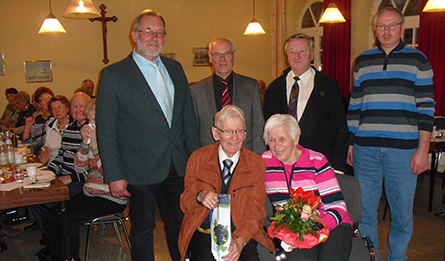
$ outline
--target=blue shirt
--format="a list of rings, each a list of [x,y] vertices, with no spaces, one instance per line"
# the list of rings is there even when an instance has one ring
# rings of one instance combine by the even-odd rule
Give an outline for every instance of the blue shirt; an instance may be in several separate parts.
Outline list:
[[[146,80],[154,95],[157,101],[165,115],[165,107],[159,89],[156,79],[156,75],[157,69],[149,62],[153,62],[148,60],[139,54],[134,50],[132,56],[134,60],[138,66]],[[172,81],[166,68],[162,62],[159,56],[158,56],[154,63],[157,63],[160,71],[164,77],[172,102],[172,106],[174,103],[174,86]],[[168,123],[171,125],[171,122]]]

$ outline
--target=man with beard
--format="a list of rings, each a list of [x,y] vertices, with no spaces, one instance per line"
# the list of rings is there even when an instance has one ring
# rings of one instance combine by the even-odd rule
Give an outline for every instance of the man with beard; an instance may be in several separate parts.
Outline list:
[[[134,19],[131,35],[136,46],[134,50],[127,58],[102,69],[98,90],[96,122],[99,148],[103,164],[105,182],[109,182],[112,195],[118,198],[130,197],[132,220],[131,237],[130,235],[132,260],[154,260],[153,239],[153,231],[156,225],[155,220],[156,205],[159,204],[161,213],[164,220],[168,246],[172,260],[180,260],[177,244],[178,236],[183,216],[179,206],[180,196],[184,189],[185,168],[189,155],[200,146],[198,129],[188,82],[181,65],[174,60],[159,56],[165,43],[166,31],[165,21],[158,12],[146,9]]]

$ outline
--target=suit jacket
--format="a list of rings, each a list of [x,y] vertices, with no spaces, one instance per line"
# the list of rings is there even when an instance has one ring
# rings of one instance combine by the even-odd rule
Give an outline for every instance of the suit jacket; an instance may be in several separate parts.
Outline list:
[[[98,143],[104,171],[105,181],[109,182],[124,179],[130,184],[139,185],[155,184],[163,181],[167,176],[172,162],[179,176],[184,176],[186,164],[189,156],[193,151],[200,147],[195,113],[187,79],[181,65],[176,61],[164,57],[160,57],[172,80],[175,88],[172,123],[170,128],[162,110],[142,73],[130,54],[127,58],[104,68],[101,73],[101,78],[99,82],[96,115]]]
[[[262,137],[264,121],[262,106],[257,81],[251,78],[237,74],[233,72],[233,83],[232,104],[237,106],[242,109],[245,115],[247,135],[243,145],[247,149],[259,154],[265,151],[266,147]],[[202,146],[213,144],[215,143],[211,131],[213,124],[213,116],[217,113],[213,84],[213,75],[210,76],[191,86],[191,90],[200,134],[200,140]]]
[[[334,169],[344,171],[345,172],[349,138],[345,109],[342,96],[339,88],[335,81],[319,71],[316,71],[314,82],[314,88],[310,96],[304,111],[300,119],[299,123],[301,130],[301,134],[299,142],[302,146],[322,153],[327,157]],[[286,77],[291,68],[287,68],[282,75],[273,81],[270,85],[266,93],[264,107],[264,112],[266,120],[275,113],[285,114],[289,113],[287,96],[286,95]]]
[[[265,206],[266,195],[264,177],[266,169],[266,164],[261,158],[250,151],[241,148],[239,161],[232,175],[229,191],[231,202],[231,218],[236,228],[232,235],[232,238],[243,237],[248,243],[252,238],[271,251],[275,250],[273,244],[264,231],[262,224],[266,217]],[[187,173],[185,179],[185,189],[181,197],[181,209],[185,213],[179,236],[178,244],[181,255],[181,260],[184,260],[189,243],[198,226],[202,224],[204,220],[210,213],[209,209],[198,203],[196,199],[197,195],[200,191],[207,190],[220,194],[222,183],[221,172],[218,157],[218,150],[220,143],[218,143],[201,148],[191,155],[190,159],[187,165]]]

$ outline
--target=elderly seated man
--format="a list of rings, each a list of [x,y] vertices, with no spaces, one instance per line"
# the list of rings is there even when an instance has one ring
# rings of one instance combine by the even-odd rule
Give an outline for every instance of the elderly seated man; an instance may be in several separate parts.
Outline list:
[[[191,155],[187,165],[185,180],[185,190],[181,197],[180,205],[185,214],[179,237],[179,249],[181,253],[181,260],[184,260],[188,250],[191,255],[191,260],[215,260],[211,252],[211,242],[209,214],[219,205],[218,194],[230,194],[232,240],[228,250],[229,254],[221,257],[226,260],[259,260],[256,248],[258,242],[271,251],[275,251],[272,241],[268,238],[263,229],[262,224],[266,217],[266,213],[264,208],[266,196],[264,178],[266,166],[263,160],[254,153],[241,147],[246,136],[245,116],[241,109],[232,105],[228,105],[214,115],[214,124],[212,128],[212,136],[218,143],[206,146],[196,151]],[[230,171],[227,178],[227,168]]]

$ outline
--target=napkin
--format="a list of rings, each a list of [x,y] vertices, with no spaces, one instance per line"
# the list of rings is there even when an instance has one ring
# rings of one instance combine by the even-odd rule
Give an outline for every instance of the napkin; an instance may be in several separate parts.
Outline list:
[[[0,186],[0,191],[9,191],[22,187],[24,183],[20,183],[13,181],[15,182],[6,183],[2,183]]]
[[[25,185],[22,187],[26,189],[35,188],[47,188],[52,184],[49,182],[45,183],[31,184]]]

